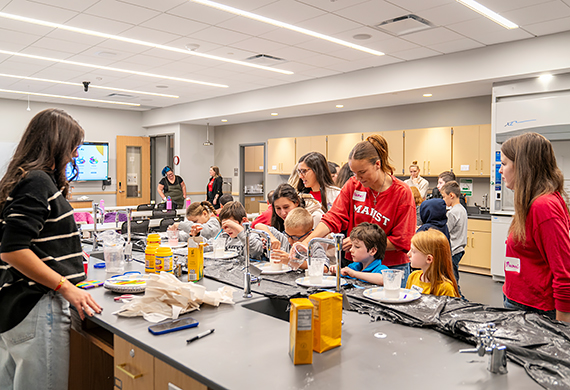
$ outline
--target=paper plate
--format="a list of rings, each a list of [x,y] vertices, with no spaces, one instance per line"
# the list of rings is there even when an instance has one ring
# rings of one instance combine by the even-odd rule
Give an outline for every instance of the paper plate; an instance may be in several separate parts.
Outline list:
[[[323,276],[323,279],[321,284],[312,284],[309,277],[304,277],[296,279],[296,283],[302,286],[307,287],[312,287],[329,288],[336,287],[336,276]],[[347,284],[347,280],[341,279],[341,286]]]
[[[386,298],[385,293],[383,287],[373,288],[367,289],[363,291],[363,295],[371,299],[386,303],[401,303],[410,302],[418,299],[422,296],[419,292],[411,289],[400,289],[400,293],[398,298]]]
[[[106,280],[104,284],[105,288],[118,293],[140,293],[145,291],[146,287],[146,281],[149,279],[150,275],[144,274],[128,274],[111,278]]]
[[[286,266],[280,270],[277,270],[271,269],[271,263],[267,262],[254,262],[252,264],[262,271],[262,274],[272,275],[273,274],[283,274],[291,271],[292,269],[288,266]]]
[[[171,248],[172,249],[176,249],[183,248],[187,246],[187,243],[185,242],[180,242],[176,245],[169,245],[167,241],[161,243],[161,246],[167,246]]]
[[[238,256],[238,253],[235,251],[226,251],[220,256],[214,256],[214,252],[208,252],[204,253],[204,258],[211,259],[229,259],[234,258]]]

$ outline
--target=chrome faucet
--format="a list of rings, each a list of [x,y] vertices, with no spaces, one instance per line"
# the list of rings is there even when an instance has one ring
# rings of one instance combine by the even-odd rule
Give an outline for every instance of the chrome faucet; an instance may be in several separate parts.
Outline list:
[[[476,348],[467,349],[463,349],[458,352],[463,353],[476,353],[482,357],[487,354],[490,355],[488,370],[493,373],[503,374],[507,374],[507,350],[506,346],[496,342],[494,335],[497,329],[494,323],[489,323],[481,326],[478,332],[478,342]]]
[[[98,235],[97,228],[98,213],[100,210],[102,218],[103,218],[103,210],[100,208],[98,203],[93,203],[93,221],[94,219],[93,228],[93,239],[92,250],[94,251],[98,249],[98,248],[97,233]]]
[[[131,232],[132,208],[126,206],[125,211],[118,210],[115,214],[115,219],[116,227],[118,227],[119,217],[120,213],[126,215],[127,219],[127,242],[125,246],[125,261],[132,261],[132,245],[131,241],[132,237]]]
[[[344,235],[339,233],[332,233],[333,239],[319,238],[314,238],[309,241],[308,248],[307,258],[307,262],[309,265],[311,261],[312,251],[313,245],[317,243],[323,243],[335,246],[335,256],[337,264],[336,281],[336,292],[341,293],[340,273],[341,257],[342,246]]]
[[[249,236],[252,232],[266,236],[268,244],[268,256],[270,259],[271,251],[271,246],[270,248],[271,239],[270,234],[266,232],[258,229],[251,229],[251,223],[248,222],[243,224],[244,231],[245,237],[245,249],[244,253],[245,257],[244,282],[244,291],[243,298],[252,298],[251,289],[251,284],[250,261]]]

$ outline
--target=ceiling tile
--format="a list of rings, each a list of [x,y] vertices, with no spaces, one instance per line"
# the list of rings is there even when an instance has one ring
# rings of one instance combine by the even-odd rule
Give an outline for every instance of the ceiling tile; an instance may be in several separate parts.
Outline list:
[[[313,39],[315,38],[297,32],[285,29],[277,29],[258,36],[260,38],[271,40],[282,44],[289,45],[296,45]]]
[[[66,25],[97,31],[103,32],[109,34],[114,34],[116,35],[134,26],[131,24],[123,23],[118,21],[85,14],[80,14],[67,22]]]
[[[257,21],[237,16],[227,20],[218,24],[217,27],[253,36],[257,36],[276,30],[281,29],[277,27],[266,23],[264,23]]]
[[[356,61],[372,57],[376,56],[375,55],[358,50],[346,47],[343,47],[338,50],[327,53],[328,55],[336,57],[345,60],[352,61]]]
[[[303,3],[316,8],[330,12],[332,12],[352,6],[369,1],[367,0],[345,0],[341,1],[321,0],[297,0],[298,2]]]
[[[376,0],[365,2],[352,7],[343,9],[336,12],[336,14],[342,16],[360,24],[369,25],[374,25],[384,21],[405,15],[409,13],[407,10],[384,1]]]
[[[235,17],[235,15],[226,12],[188,1],[168,11],[166,13],[212,25],[215,25],[231,18]]]
[[[271,55],[273,51],[285,47],[285,45],[280,44],[276,42],[258,38],[251,38],[238,42],[230,46],[240,49],[253,52],[257,54],[267,54]]]
[[[192,20],[168,14],[161,14],[153,18],[144,22],[140,26],[149,28],[182,36],[186,36],[207,28],[209,25]]]
[[[150,48],[142,53],[142,54],[161,58],[171,61],[178,61],[183,60],[192,56],[189,54],[181,53],[168,51],[161,49],[154,48]]]
[[[55,29],[44,37],[49,38],[60,40],[67,42],[71,42],[76,44],[80,44],[87,45],[91,46],[103,43],[103,42],[108,41],[104,38],[82,34],[80,34],[73,32],[60,29]]]
[[[545,22],[553,19],[557,19],[570,16],[570,7],[557,0],[537,5],[519,9],[503,13],[503,16],[517,24],[523,27],[527,24]]]
[[[81,82],[85,80],[83,76],[85,73],[84,69],[75,69],[77,70],[64,69],[57,66],[59,64],[55,64],[42,70],[35,73],[33,77],[50,79],[55,80],[61,81],[76,82]]]
[[[205,29],[204,29],[192,34],[192,39],[196,39],[215,43],[219,45],[230,45],[242,41],[246,40],[252,36],[244,34],[235,31],[229,30],[215,26],[211,26]]]
[[[165,65],[173,61],[171,60],[160,57],[143,54],[137,54],[139,55],[134,55],[124,59],[120,63],[136,64],[146,65],[149,69]]]
[[[324,68],[313,68],[313,69],[302,72],[299,73],[303,75],[303,76],[307,76],[311,78],[318,78],[337,75],[337,74],[342,73],[342,71]]]
[[[227,1],[228,0],[219,2],[230,5],[233,7],[238,9],[257,13],[257,11],[260,8],[277,1],[283,1],[281,0],[235,0]]]
[[[321,16],[304,21],[297,24],[300,27],[316,32],[327,35],[337,34],[347,30],[351,30],[362,26],[359,24],[341,17],[331,14],[326,14]]]
[[[56,23],[64,23],[68,20],[77,15],[77,12],[63,9],[44,4],[37,3],[25,0],[11,1],[7,6],[2,9],[2,12],[48,21]]]
[[[100,0],[84,0],[80,1],[72,0],[31,0],[31,2],[36,3],[42,4],[50,6],[57,7],[72,11],[81,12],[85,10]]]
[[[154,10],[162,12],[165,12],[173,8],[185,3],[189,0],[163,0],[159,1],[153,0],[118,0],[121,2]]]
[[[296,45],[297,47],[302,48],[307,50],[325,54],[332,52],[337,51],[342,48],[345,48],[346,46],[341,45],[321,39],[313,38],[314,39]],[[355,50],[357,49],[352,49]]]
[[[68,52],[58,51],[53,49],[49,49],[44,47],[36,47],[31,45],[20,52],[22,53],[56,59],[63,60],[63,59],[67,60],[73,56],[73,54]],[[53,63],[57,61],[41,60],[47,65],[48,65]]]
[[[409,61],[409,60],[413,60],[423,58],[440,55],[442,54],[438,52],[424,47],[420,47],[416,48],[392,53],[393,56]]]
[[[335,34],[334,37],[340,39],[356,44],[367,47],[370,42],[376,42],[388,39],[393,37],[393,35],[388,34],[376,29],[367,26],[363,26],[352,30],[345,31],[339,34]],[[354,36],[360,34],[366,34],[371,36],[369,39],[361,40],[353,38]]]
[[[112,0],[101,0],[84,12],[87,14],[137,25],[158,15],[158,11],[150,10],[150,9],[137,6]]]
[[[436,7],[424,10],[418,13],[419,16],[429,21],[437,26],[445,26],[474,19],[481,17],[479,14],[455,1],[451,1],[453,2]]]
[[[514,40],[517,40],[534,37],[522,29],[515,29],[509,30],[483,17],[463,23],[453,24],[446,27],[479,42],[488,45]]]
[[[19,47],[24,48],[29,45],[30,45],[42,38],[36,35],[28,34],[24,32],[15,31],[0,29],[0,49],[6,49],[5,43],[11,43]]]
[[[11,30],[13,31],[24,32],[28,34],[42,36],[54,31],[54,29],[50,27],[42,26],[3,18],[0,18],[0,25],[2,29]]]
[[[503,12],[522,8],[531,6],[536,5],[547,2],[553,0],[479,0],[480,3],[487,7],[495,12],[499,13],[504,17]]]
[[[446,42],[456,40],[463,38],[463,36],[443,27],[435,28],[414,33],[405,35],[402,38],[422,46],[428,46]]]
[[[378,57],[365,59],[358,61],[350,61],[343,63],[336,64],[326,67],[334,70],[342,72],[349,72],[367,68],[387,65],[393,63],[402,62],[401,59],[390,56],[382,56]]]
[[[399,51],[411,49],[419,47],[418,45],[400,38],[392,37],[392,38],[378,42],[372,42],[369,47],[387,54],[393,53]]]
[[[172,47],[180,48],[182,49],[186,49],[186,45],[192,44],[193,45],[198,45],[196,51],[204,53],[208,53],[209,51],[218,49],[223,46],[215,43],[196,39],[193,37],[183,37],[167,43],[167,46]]]
[[[148,42],[156,44],[165,44],[180,38],[180,36],[148,28],[137,26],[132,28],[121,33],[121,36],[134,39]]]
[[[31,47],[43,48],[43,49],[56,51],[68,53],[72,54],[81,52],[90,49],[91,45],[76,43],[50,38],[42,38],[32,44]]]
[[[481,47],[484,47],[484,45],[468,38],[464,38],[456,40],[428,46],[433,50],[447,54],[448,53],[456,52],[473,49]]]
[[[413,13],[418,13],[418,12],[448,4],[452,1],[456,0],[421,0],[396,0],[390,2],[396,3],[400,7],[405,9]]]
[[[291,46],[287,46],[272,52],[272,55],[289,61],[301,61],[305,59],[319,54],[313,51],[307,50],[297,47]]]
[[[233,47],[227,46],[223,46],[217,48],[213,50],[208,51],[206,54],[213,55],[232,60],[242,61],[254,55],[259,54],[252,51],[243,50]]]
[[[570,24],[570,17],[563,18],[554,20],[550,20],[546,22],[539,23],[527,25],[524,26],[524,29],[538,36],[551,34],[560,32],[567,31]]]
[[[299,62],[308,64],[317,67],[329,67],[332,65],[341,63],[350,62],[339,58],[326,55],[319,54],[314,56],[307,58]]]
[[[260,15],[287,23],[296,25],[301,21],[317,17],[327,13],[314,7],[292,0],[280,0],[259,8],[255,10],[255,13]]]

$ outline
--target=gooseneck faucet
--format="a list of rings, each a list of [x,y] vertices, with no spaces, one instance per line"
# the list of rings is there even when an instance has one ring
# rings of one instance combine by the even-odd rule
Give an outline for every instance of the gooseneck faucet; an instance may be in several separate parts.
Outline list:
[[[98,218],[97,215],[98,211],[100,211],[103,218],[103,210],[100,208],[98,203],[93,203],[93,221],[94,219],[93,228],[93,239],[92,250],[94,251],[98,249],[98,245],[97,234],[98,234],[97,229],[97,222]]]
[[[335,256],[337,265],[336,280],[336,292],[341,294],[341,283],[340,274],[341,256],[342,246],[344,235],[340,233],[332,233],[332,239],[320,238],[314,238],[309,241],[308,247],[307,260],[308,264],[310,264],[313,250],[313,245],[317,243],[323,243],[335,246]]]
[[[120,214],[125,214],[127,219],[127,242],[125,246],[125,261],[132,261],[132,249],[131,238],[132,240],[131,231],[132,208],[126,206],[125,211],[117,211],[115,215],[115,220],[117,228],[118,226],[119,218]]]
[[[251,229],[251,223],[248,222],[243,224],[244,231],[245,237],[245,248],[244,252],[245,258],[244,281],[244,291],[243,298],[252,298],[251,289],[251,275],[249,265],[250,267],[250,258],[249,237],[252,232],[263,235],[267,238],[268,246],[268,256],[270,259],[271,253],[271,246],[270,248],[271,239],[270,234],[266,232],[258,229]]]
[[[490,355],[488,369],[491,373],[506,374],[507,372],[507,350],[506,346],[496,342],[494,335],[497,329],[494,323],[483,324],[478,331],[478,342],[476,348],[467,349],[463,349],[458,352],[463,353],[476,353],[482,357],[487,354]]]

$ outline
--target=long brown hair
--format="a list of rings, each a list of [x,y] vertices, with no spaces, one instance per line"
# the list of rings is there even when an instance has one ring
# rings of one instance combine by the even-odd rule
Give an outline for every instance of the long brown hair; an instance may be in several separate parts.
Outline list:
[[[215,175],[214,178],[222,176],[220,174],[219,167],[215,166],[211,166],[210,168],[214,171]]]
[[[57,187],[61,190],[63,195],[67,196],[69,188],[68,178],[66,176],[66,166],[71,161],[73,165],[73,176],[70,180],[77,178],[77,167],[73,158],[74,151],[83,142],[84,131],[81,127],[69,114],[62,110],[53,108],[41,111],[33,117],[24,133],[8,166],[6,173],[0,181],[0,211],[4,208],[7,197],[17,184],[21,180],[32,170],[39,170],[50,173],[54,173]]]
[[[203,201],[199,202],[195,202],[190,204],[186,211],[186,217],[188,218],[193,216],[196,217],[201,215],[205,212],[207,212],[209,216],[210,215],[212,214],[216,215],[216,211],[212,204],[210,202],[206,201]]]
[[[424,200],[420,192],[417,187],[413,186],[411,188],[410,186],[414,199],[416,207],[417,206],[421,205],[421,204]]]
[[[526,219],[531,206],[535,199],[542,195],[558,192],[562,195],[568,209],[568,197],[564,189],[564,177],[557,165],[556,158],[551,143],[543,136],[537,133],[530,132],[509,139],[502,145],[501,150],[504,156],[514,162],[514,195],[515,213],[509,230],[515,241],[524,242],[526,238]]]
[[[272,209],[271,226],[281,232],[285,231],[284,230],[284,220],[276,213],[275,204],[274,206],[275,201],[279,199],[285,197],[298,206],[304,207],[303,200],[299,196],[297,192],[291,185],[286,183],[281,183],[274,191],[272,202]]]
[[[368,136],[365,141],[359,142],[352,150],[349,155],[349,160],[368,160],[371,164],[375,164],[379,159],[381,163],[381,170],[385,173],[393,176],[394,168],[389,161],[388,144],[384,137],[377,135]]]
[[[416,249],[425,255],[432,255],[433,260],[425,272],[425,276],[431,285],[431,290],[433,295],[439,295],[439,288],[446,281],[452,283],[456,296],[460,296],[457,283],[453,273],[451,251],[449,242],[446,236],[438,230],[434,229],[427,229],[429,230],[417,232],[412,238],[411,243]]]
[[[321,207],[324,212],[328,212],[328,204],[326,194],[326,188],[329,187],[334,186],[334,182],[331,175],[326,158],[320,152],[309,152],[301,157],[298,162],[297,167],[302,162],[306,164],[314,173],[318,183],[319,183],[321,196]],[[302,180],[298,180],[297,189],[299,193],[305,192],[306,193],[312,189],[305,187]]]

